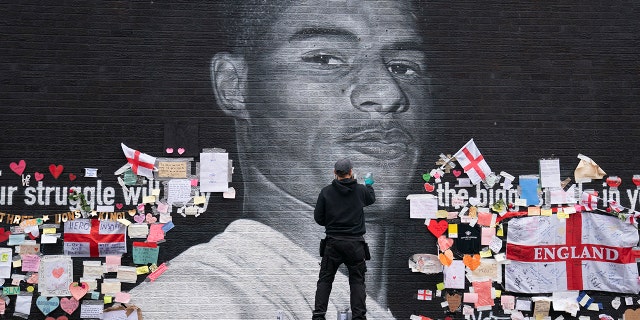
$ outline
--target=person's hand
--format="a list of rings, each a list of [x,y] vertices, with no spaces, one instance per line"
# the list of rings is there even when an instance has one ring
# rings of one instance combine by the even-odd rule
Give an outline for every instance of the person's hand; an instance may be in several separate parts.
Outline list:
[[[364,184],[367,185],[373,185],[375,181],[374,182],[374,178],[372,172],[369,172],[364,175]]]

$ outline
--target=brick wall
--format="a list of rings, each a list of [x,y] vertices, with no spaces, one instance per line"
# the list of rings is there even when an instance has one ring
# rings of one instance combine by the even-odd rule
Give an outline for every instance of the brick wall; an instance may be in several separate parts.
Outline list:
[[[8,164],[24,159],[27,164],[25,174],[31,174],[30,186],[37,186],[34,172],[45,173],[45,187],[95,186],[95,179],[81,177],[86,167],[98,168],[101,182],[118,190],[115,202],[122,202],[114,171],[125,163],[119,143],[159,157],[178,157],[165,151],[168,144],[227,149],[237,168],[231,185],[239,192],[235,200],[223,199],[220,194],[212,194],[207,212],[198,218],[174,215],[175,228],[167,234],[167,242],[161,246],[159,261],[169,261],[191,246],[209,241],[235,219],[257,215],[244,209],[245,184],[260,185],[240,159],[251,157],[274,165],[264,174],[275,182],[282,178],[314,198],[320,185],[331,180],[331,164],[343,154],[323,145],[322,136],[315,142],[326,158],[318,164],[289,168],[292,162],[309,163],[305,154],[286,160],[274,156],[310,142],[298,139],[283,147],[272,132],[263,132],[265,145],[248,149],[237,148],[236,121],[217,104],[213,93],[209,65],[212,55],[226,48],[231,26],[223,19],[227,15],[217,6],[187,3],[108,1],[41,2],[25,1],[2,5],[6,14],[1,26],[0,67],[0,189],[0,212],[37,216],[67,211],[65,206],[39,204],[26,206],[21,177],[13,173]],[[426,232],[420,221],[408,219],[408,204],[390,190],[400,190],[399,194],[423,193],[421,174],[433,168],[440,153],[453,153],[473,137],[493,170],[519,174],[537,173],[537,159],[551,157],[560,158],[562,178],[572,176],[578,152],[592,157],[608,174],[622,177],[621,190],[635,189],[630,176],[640,173],[636,142],[640,137],[637,106],[640,97],[638,4],[633,1],[612,2],[592,1],[543,3],[534,1],[430,1],[421,5],[426,17],[420,18],[418,30],[424,40],[432,105],[426,115],[408,126],[428,129],[430,135],[419,143],[424,151],[416,168],[374,167],[382,178],[390,172],[398,175],[376,183],[382,192],[378,202],[401,203],[384,220],[384,232],[394,240],[373,246],[373,250],[386,256],[370,262],[370,273],[387,276],[368,280],[368,286],[381,293],[371,295],[387,303],[398,320],[420,313],[433,318],[445,317],[440,299],[416,301],[416,289],[433,289],[443,277],[410,273],[406,260],[413,253],[436,253],[435,238]],[[315,247],[319,231],[310,219],[303,228],[278,217],[279,210],[288,210],[284,204],[259,217],[262,222],[298,235],[309,232],[308,248]],[[289,130],[313,131],[325,125],[320,108],[305,107],[291,114]],[[620,316],[625,308],[612,310],[609,302],[618,294],[600,293],[593,296],[605,305],[606,313]],[[288,89],[284,82],[277,91],[262,91],[261,101],[271,101]],[[176,126],[196,128],[177,140],[167,128]],[[50,164],[64,164],[64,173],[56,180],[47,172]],[[42,246],[42,254],[61,254],[61,244]],[[9,186],[18,186],[10,205],[5,195]],[[307,285],[314,287],[318,270],[311,270]],[[278,204],[283,199],[267,195],[261,201]],[[31,319],[45,319],[33,304]],[[343,11],[341,5],[332,2],[334,15]],[[81,274],[81,259],[75,259],[76,275]],[[278,81],[276,73],[264,76],[265,81]],[[131,255],[125,255],[123,264],[132,264]],[[70,182],[69,172],[80,177]],[[278,282],[278,273],[267,275]],[[78,310],[69,318],[80,318]],[[590,186],[602,190],[598,182]],[[12,313],[14,297],[7,313]],[[52,315],[63,315],[59,308]]]

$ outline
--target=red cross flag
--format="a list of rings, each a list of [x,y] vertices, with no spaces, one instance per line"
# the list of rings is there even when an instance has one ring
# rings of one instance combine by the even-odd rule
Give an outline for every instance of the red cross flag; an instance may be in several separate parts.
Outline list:
[[[121,143],[121,147],[128,162],[131,166],[132,170],[134,174],[144,176],[150,179],[153,179],[153,171],[156,158],[144,153],[141,153],[140,151],[132,149]]]
[[[115,221],[92,219],[77,219],[64,222],[64,254],[73,257],[101,257],[109,255],[119,255],[127,252],[126,241],[126,226],[120,223]]]
[[[596,191],[590,192],[586,192],[586,191],[582,193],[581,198],[581,204],[585,209],[587,211],[593,211],[597,209],[598,207],[598,194]]]
[[[430,290],[418,290],[417,299],[420,300],[432,300],[432,291]]]
[[[454,156],[467,174],[474,185],[481,181],[486,179],[487,175],[492,171],[486,162],[472,139],[471,138]]]
[[[638,294],[640,290],[636,260],[633,248],[639,241],[638,230],[632,225],[612,216],[585,212],[571,214],[568,219],[560,219],[555,216],[535,216],[511,219],[508,224],[507,245],[506,254],[511,263],[505,266],[506,290],[510,292],[527,293],[550,293],[571,290],[589,290]]]

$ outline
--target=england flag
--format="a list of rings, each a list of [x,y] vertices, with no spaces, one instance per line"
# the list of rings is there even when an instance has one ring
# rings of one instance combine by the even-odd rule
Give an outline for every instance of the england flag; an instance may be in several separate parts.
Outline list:
[[[507,245],[506,254],[511,263],[506,265],[505,272],[506,290],[511,292],[526,293],[548,293],[571,290],[589,290],[637,294],[640,290],[637,265],[633,248],[639,241],[638,231],[633,225],[611,216],[585,212],[572,214],[568,219],[560,219],[555,216],[535,216],[511,219],[508,224]]]
[[[481,181],[485,180],[487,176],[491,173],[491,170],[487,163],[472,139],[471,138],[454,156],[467,174],[474,185]]]

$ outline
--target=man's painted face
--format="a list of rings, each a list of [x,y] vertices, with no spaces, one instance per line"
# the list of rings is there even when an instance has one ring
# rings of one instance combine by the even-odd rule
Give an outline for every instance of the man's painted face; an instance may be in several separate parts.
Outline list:
[[[331,180],[334,161],[349,156],[354,164],[354,170],[360,177],[369,171],[373,171],[379,196],[400,196],[398,189],[413,177],[421,147],[426,143],[424,128],[429,109],[425,56],[421,49],[422,40],[414,26],[414,20],[408,7],[397,1],[326,1],[308,0],[291,6],[280,14],[268,33],[264,49],[256,54],[256,61],[249,61],[249,90],[245,101],[249,112],[247,157],[251,163],[282,189],[304,201],[313,204],[320,188]]]

